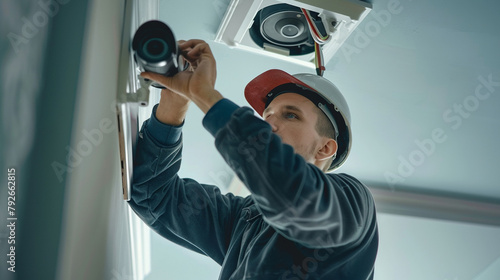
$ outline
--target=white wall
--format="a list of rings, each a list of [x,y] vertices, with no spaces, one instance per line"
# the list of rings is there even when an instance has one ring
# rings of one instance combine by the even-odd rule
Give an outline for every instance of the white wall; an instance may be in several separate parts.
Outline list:
[[[137,217],[133,214],[122,196],[117,124],[115,110],[119,61],[122,38],[124,14],[127,0],[115,1],[92,1],[89,12],[80,79],[71,147],[81,156],[81,160],[75,165],[68,181],[65,203],[65,214],[63,236],[61,243],[59,270],[59,279],[140,279],[148,272],[149,248],[149,234],[143,235],[143,223],[136,223]]]

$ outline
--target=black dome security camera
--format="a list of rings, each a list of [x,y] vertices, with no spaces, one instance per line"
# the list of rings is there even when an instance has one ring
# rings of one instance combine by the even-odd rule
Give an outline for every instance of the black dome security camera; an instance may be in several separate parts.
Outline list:
[[[292,56],[308,54],[314,52],[314,41],[310,33],[307,21],[304,15],[299,7],[294,6],[287,4],[276,4],[261,9],[256,15],[252,26],[249,31],[249,33],[253,41],[262,48],[269,46],[288,51],[288,54]],[[320,27],[324,29],[323,25],[319,24]]]

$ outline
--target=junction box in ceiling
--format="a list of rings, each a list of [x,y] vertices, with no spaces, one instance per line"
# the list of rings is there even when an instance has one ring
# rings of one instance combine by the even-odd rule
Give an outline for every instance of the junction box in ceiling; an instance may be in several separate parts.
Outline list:
[[[325,64],[329,61],[344,42],[365,18],[372,8],[372,4],[358,0],[231,0],[215,38],[216,42],[227,44],[228,46],[246,50],[297,63],[309,67],[314,67],[314,60],[315,56],[312,37],[299,42],[293,47],[293,40],[300,40],[300,32],[309,32],[308,25],[304,26],[305,19],[302,18],[301,8],[308,10],[314,18],[323,35],[328,34],[330,38],[322,47]]]

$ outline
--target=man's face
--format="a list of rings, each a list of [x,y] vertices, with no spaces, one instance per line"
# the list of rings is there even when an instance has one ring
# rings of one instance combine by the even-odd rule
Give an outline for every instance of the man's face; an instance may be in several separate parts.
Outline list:
[[[318,150],[323,146],[324,138],[317,133],[316,126],[319,109],[308,99],[301,95],[294,93],[285,93],[275,97],[264,111],[263,116],[264,120],[269,123],[272,127],[273,132],[280,136],[283,142],[292,146],[296,153],[304,157],[306,161],[314,164],[315,156]]]

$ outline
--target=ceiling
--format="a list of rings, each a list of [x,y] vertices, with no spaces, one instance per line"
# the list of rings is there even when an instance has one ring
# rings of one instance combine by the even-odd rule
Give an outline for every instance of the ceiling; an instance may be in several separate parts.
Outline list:
[[[326,65],[325,77],[333,81],[343,93],[350,107],[352,119],[353,145],[350,158],[337,172],[352,174],[370,187],[392,191],[433,193],[500,203],[500,150],[497,145],[500,134],[500,31],[499,2],[487,0],[471,1],[450,1],[372,0],[373,10],[347,40],[344,45]],[[455,223],[380,213],[379,218],[381,242],[377,264],[377,279],[416,279],[455,280],[460,279],[493,280],[500,270],[499,245],[499,228],[461,223]],[[210,45],[217,60],[218,77],[216,87],[224,96],[243,106],[247,106],[243,93],[244,87],[252,78],[269,69],[276,68],[292,73],[315,71],[286,61],[255,54],[214,42],[215,36],[230,0],[192,0],[188,1],[160,1],[160,19],[170,25],[178,39],[204,38]],[[183,164],[179,175],[215,184],[225,190],[235,176],[214,147],[214,138],[201,126],[202,112],[193,105],[185,118]],[[169,257],[180,259],[184,258],[204,271],[212,271],[215,279],[219,268],[206,263],[205,258],[187,253],[153,234],[153,273],[148,279],[158,279],[168,273],[159,269]],[[170,275],[192,273],[195,280],[197,270],[185,269],[174,271],[177,265],[172,265],[168,268]],[[397,11],[384,18],[394,7]]]
[[[374,0],[372,11],[347,40],[343,46],[326,65],[325,77],[334,82],[343,93],[350,107],[352,117],[353,147],[347,163],[337,171],[354,175],[370,186],[399,190],[407,189],[444,192],[500,200],[500,176],[499,167],[500,149],[496,149],[500,132],[500,84],[500,56],[498,50],[500,43],[500,19],[497,15],[500,3],[493,1],[446,1]],[[229,0],[202,1],[202,0],[183,2],[160,1],[160,18],[171,26],[178,39],[202,38],[209,43],[217,60],[218,77],[216,87],[224,96],[243,106],[248,106],[243,97],[244,86],[254,77],[270,68],[277,68],[292,73],[315,71],[289,62],[229,47],[213,41]],[[233,176],[231,171],[214,149],[213,139],[201,125],[202,112],[193,105],[188,114],[184,131],[185,146],[183,174],[220,185],[227,185]]]

